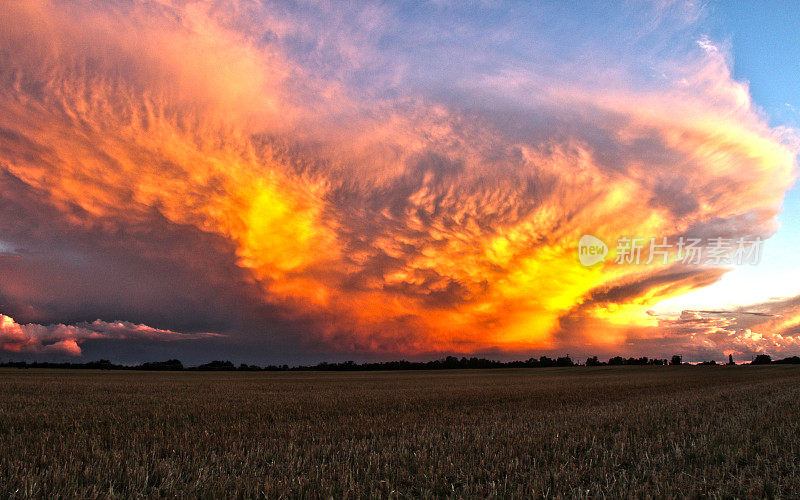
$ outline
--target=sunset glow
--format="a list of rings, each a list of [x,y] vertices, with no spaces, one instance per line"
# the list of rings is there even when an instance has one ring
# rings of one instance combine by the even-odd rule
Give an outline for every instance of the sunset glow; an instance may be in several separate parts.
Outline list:
[[[799,140],[792,128],[774,125],[751,98],[747,83],[733,78],[729,49],[706,35],[703,10],[681,2],[644,3],[612,13],[625,38],[586,28],[589,20],[565,7],[548,6],[559,23],[543,23],[533,7],[439,2],[416,7],[399,3],[367,2],[335,6],[302,2],[143,0],[90,1],[30,0],[3,2],[0,49],[0,346],[5,352],[80,355],[88,345],[103,353],[102,342],[145,339],[161,350],[188,344],[198,359],[220,349],[278,360],[322,355],[384,357],[487,352],[502,356],[551,352],[667,354],[676,349],[691,352],[796,352],[800,321],[796,297],[751,305],[765,316],[718,315],[686,312],[675,317],[652,311],[661,302],[716,283],[731,267],[671,263],[625,264],[609,259],[588,268],[577,262],[577,243],[583,234],[594,235],[611,245],[619,238],[771,238],[785,197],[794,182]]]

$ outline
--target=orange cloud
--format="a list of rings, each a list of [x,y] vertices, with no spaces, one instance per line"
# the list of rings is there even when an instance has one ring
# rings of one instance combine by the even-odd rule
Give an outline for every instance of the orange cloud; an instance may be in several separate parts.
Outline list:
[[[732,80],[724,56],[706,46],[655,90],[630,88],[614,77],[594,87],[588,74],[570,84],[524,72],[500,71],[454,90],[452,97],[433,98],[410,84],[391,87],[407,95],[376,95],[349,86],[345,70],[367,71],[381,56],[366,49],[372,43],[370,36],[319,39],[318,51],[327,54],[332,43],[340,57],[334,71],[308,54],[300,56],[280,41],[309,35],[313,30],[280,11],[234,2],[228,9],[214,2],[64,2],[41,0],[1,6],[6,22],[0,36],[0,169],[37,191],[55,211],[68,215],[74,231],[87,231],[102,221],[144,221],[155,211],[173,225],[188,226],[226,240],[235,248],[236,264],[248,272],[261,293],[251,300],[278,307],[282,319],[311,321],[313,339],[339,350],[412,353],[447,350],[556,348],[574,341],[616,346],[625,340],[625,327],[653,325],[646,311],[660,300],[715,281],[721,270],[697,269],[670,275],[660,266],[630,266],[608,263],[590,269],[578,265],[574,251],[581,235],[589,232],[610,242],[623,235],[670,237],[694,233],[768,237],[784,193],[793,182],[796,148],[755,113],[745,86]],[[377,9],[360,13],[378,30],[392,13]],[[639,283],[649,284],[632,296],[613,297],[612,291]],[[271,35],[257,34],[251,15],[262,21]],[[379,85],[394,85],[401,73],[381,76]],[[53,347],[74,354],[77,345]],[[467,92],[466,106],[457,92]]]

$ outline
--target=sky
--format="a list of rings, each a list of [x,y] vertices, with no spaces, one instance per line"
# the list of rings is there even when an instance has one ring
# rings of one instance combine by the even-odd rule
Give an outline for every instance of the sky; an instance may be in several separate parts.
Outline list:
[[[760,9],[753,9],[739,2],[726,1],[708,4],[710,19],[709,28],[715,39],[727,47],[730,54],[733,77],[739,81],[747,82],[753,101],[762,111],[770,125],[797,129],[800,120],[800,46],[790,41],[800,39],[800,27],[790,21],[800,15],[800,6],[793,2],[772,2]],[[786,195],[782,210],[778,217],[780,228],[764,245],[762,259],[759,265],[739,268],[725,275],[718,284],[662,303],[660,309],[674,311],[686,307],[729,307],[795,295],[800,287],[800,255],[796,252],[800,245],[800,226],[796,223],[800,218],[800,189],[795,185]]]
[[[104,358],[123,363],[178,358],[190,364],[219,359],[261,364],[346,360],[427,359],[453,354],[515,359],[551,354],[667,357],[678,353],[691,360],[800,355],[800,226],[800,189],[795,187],[800,111],[797,5],[787,1],[744,7],[734,2],[634,1],[618,2],[350,2],[215,0],[30,0],[3,3],[0,30],[0,359],[85,360]],[[603,254],[588,264],[581,241],[592,241]]]

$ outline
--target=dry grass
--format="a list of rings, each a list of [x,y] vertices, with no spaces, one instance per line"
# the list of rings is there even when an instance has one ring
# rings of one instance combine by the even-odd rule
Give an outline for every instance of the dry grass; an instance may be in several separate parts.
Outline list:
[[[800,368],[792,366],[759,367],[634,367],[435,372],[317,373],[169,373],[0,370],[0,497],[42,496],[233,497],[526,496],[607,497],[632,496],[799,496],[800,488]]]

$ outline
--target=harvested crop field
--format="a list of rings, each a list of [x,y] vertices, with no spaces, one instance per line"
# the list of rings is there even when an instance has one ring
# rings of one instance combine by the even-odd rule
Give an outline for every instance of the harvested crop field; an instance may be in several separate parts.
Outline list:
[[[800,485],[800,367],[788,366],[626,367],[390,372],[288,372],[268,373],[150,372],[5,369],[0,373],[0,497],[45,496],[130,496],[360,497],[609,496],[799,496]]]

